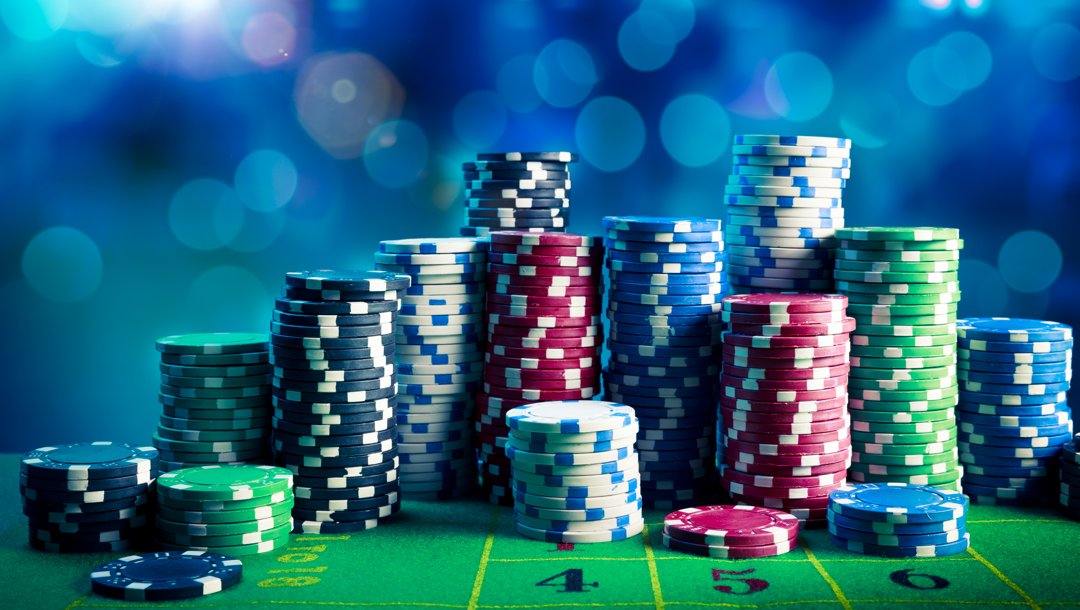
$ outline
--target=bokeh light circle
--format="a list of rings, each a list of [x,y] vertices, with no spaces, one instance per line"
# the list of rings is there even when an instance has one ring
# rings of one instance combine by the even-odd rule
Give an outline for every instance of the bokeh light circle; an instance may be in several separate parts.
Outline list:
[[[1031,57],[1037,71],[1045,78],[1059,82],[1067,82],[1080,77],[1080,29],[1069,23],[1057,22],[1046,25],[1035,34],[1031,44]]]
[[[1004,280],[1008,286],[1017,291],[1027,293],[1039,292],[1047,289],[1057,280],[1061,272],[1063,260],[1062,252],[1057,242],[1048,234],[1034,230],[1025,230],[1011,235],[1001,246],[998,256],[998,267]]]
[[[294,195],[298,181],[298,174],[295,166],[289,157],[278,151],[270,149],[255,150],[248,155],[238,164],[234,176],[234,184],[237,194],[243,203],[250,209],[264,212],[274,210],[287,204]]]
[[[530,54],[522,54],[508,59],[499,70],[496,76],[496,88],[506,107],[515,112],[526,113],[533,111],[542,103],[533,80],[533,67],[535,63],[535,56]]]
[[[1008,288],[998,268],[991,264],[979,259],[970,259],[965,257],[961,262],[959,268],[959,280],[962,296],[960,307],[961,316],[993,316],[1000,315],[1007,309],[1009,298]]]
[[[662,16],[669,27],[664,28],[665,32],[669,31],[673,37],[672,44],[680,42],[689,35],[696,21],[696,8],[693,0],[642,0],[638,7],[638,11],[658,14]]]
[[[546,45],[537,56],[532,70],[534,85],[541,98],[550,105],[558,107],[569,107],[577,105],[589,95],[598,80],[595,66],[592,57],[584,47],[576,42],[566,39],[557,39]]]
[[[492,91],[483,90],[472,92],[460,99],[453,109],[453,125],[455,134],[461,142],[471,148],[478,149],[491,147],[503,134],[507,123],[507,111],[498,94]]]
[[[270,316],[273,300],[266,287],[253,273],[241,267],[232,265],[223,265],[208,269],[193,280],[187,292],[187,302],[189,310],[198,312],[198,318],[204,327],[210,329],[224,329],[238,331],[258,331],[266,328],[266,321]]]
[[[934,48],[933,57],[934,69],[939,80],[954,89],[962,91],[970,90],[984,83],[991,71],[993,60],[990,48],[983,39],[973,33],[965,31],[958,31],[944,36]]]
[[[50,36],[61,28],[67,19],[69,11],[69,0],[6,0],[0,3],[0,17],[10,32],[16,36],[25,40],[33,41],[42,40]]]
[[[414,183],[426,167],[428,159],[428,139],[419,126],[407,120],[398,120],[385,122],[371,132],[364,147],[364,164],[370,176],[378,183],[389,188],[398,188]]]
[[[687,94],[676,98],[667,104],[662,114],[660,124],[660,136],[664,147],[674,160],[686,166],[699,167],[710,164],[722,156],[729,145],[730,131],[730,120],[724,108],[713,98],[700,94]]]
[[[103,263],[99,247],[89,236],[77,229],[65,226],[57,226],[46,229],[34,236],[24,249],[21,262],[22,272],[31,287],[46,299],[64,304],[83,301],[92,295],[100,285],[103,274]]]
[[[295,48],[297,30],[287,17],[278,12],[270,11],[256,14],[250,17],[244,26],[241,38],[242,46],[247,57],[253,62],[261,66],[267,67],[277,65],[289,60]]]
[[[234,238],[228,242],[227,247],[232,251],[248,253],[260,252],[270,247],[282,233],[285,226],[287,213],[285,210],[259,211],[249,209],[244,212],[243,223],[241,229]]]
[[[630,165],[640,156],[645,144],[646,133],[643,121],[637,110],[629,103],[621,98],[606,96],[593,99],[584,106],[578,116],[575,126],[575,140],[583,158],[599,169],[610,172],[622,170]]]
[[[169,205],[168,218],[170,227],[175,237],[186,246],[200,250],[213,250],[223,246],[235,238],[242,228],[244,213],[243,205],[233,189],[220,181],[211,179],[197,179],[184,184],[174,195]]]
[[[764,93],[770,108],[780,116],[793,121],[804,121],[812,119],[822,113],[829,104],[833,95],[833,78],[828,66],[816,56],[805,52],[794,52],[783,55],[777,59],[767,71],[764,82]]]
[[[654,71],[666,65],[674,54],[678,40],[674,29],[663,15],[654,11],[639,10],[630,14],[623,22],[618,31],[617,44],[620,55],[629,67],[639,71]]]
[[[927,105],[934,106],[943,106],[951,103],[957,99],[961,92],[941,79],[935,66],[936,47],[932,46],[921,50],[913,56],[908,65],[907,74],[908,85],[915,98]]]

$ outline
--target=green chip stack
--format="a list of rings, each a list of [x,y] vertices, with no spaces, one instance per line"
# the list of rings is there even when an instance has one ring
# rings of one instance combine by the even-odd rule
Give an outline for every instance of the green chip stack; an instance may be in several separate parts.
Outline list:
[[[268,360],[268,336],[256,333],[198,333],[163,337],[155,343],[161,355],[161,385],[159,400],[162,405],[162,414],[153,442],[160,452],[160,470],[167,471],[193,466],[267,461],[271,411],[270,396],[271,366]]]
[[[291,515],[294,504],[292,472],[285,468],[257,465],[215,465],[180,469],[161,475],[158,479],[158,511],[155,523],[157,539],[163,547],[170,549],[210,551],[230,556],[257,554],[279,550],[287,546],[293,526]]]
[[[838,291],[849,297],[848,312],[858,323],[851,337],[850,408],[852,424],[852,463],[848,479],[860,482],[898,482],[957,489],[962,471],[958,461],[955,408],[958,402],[956,318],[960,294],[958,279],[959,253],[963,246],[958,229],[914,227],[856,227],[837,230],[839,244],[834,273]]]

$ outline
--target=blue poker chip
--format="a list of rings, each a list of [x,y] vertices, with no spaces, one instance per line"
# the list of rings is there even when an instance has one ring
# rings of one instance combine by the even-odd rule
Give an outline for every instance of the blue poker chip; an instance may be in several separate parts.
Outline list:
[[[609,295],[609,301],[627,304],[655,307],[670,307],[674,308],[717,305],[722,302],[724,295],[719,293],[708,293],[697,295],[656,295],[634,291],[621,284],[613,287]]]
[[[731,245],[747,247],[775,247],[798,248],[813,248],[834,247],[836,242],[835,237],[781,237],[759,236],[735,234],[729,230],[725,236],[726,243]]]
[[[842,208],[827,207],[821,208],[792,208],[768,206],[740,206],[729,209],[729,213],[738,216],[752,216],[762,218],[835,218],[840,215]]]
[[[624,241],[604,238],[604,248],[611,251],[661,254],[713,253],[719,257],[724,249],[723,240],[694,242],[661,242],[639,241]]]
[[[440,365],[434,365],[399,361],[396,367],[397,373],[411,375],[465,374],[483,371],[483,362],[479,360],[472,361],[452,364]]]
[[[724,260],[723,251],[710,250],[708,251],[675,253],[626,250],[608,248],[607,253],[610,260],[619,261],[627,261],[642,264],[651,263],[655,264],[678,263],[709,264]]]
[[[656,325],[646,323],[642,324],[635,324],[615,319],[610,324],[612,335],[688,339],[687,345],[713,343],[711,337],[720,326],[720,322],[670,326]],[[633,342],[645,342],[642,338]]]
[[[858,519],[894,523],[927,523],[953,520],[965,517],[968,505],[967,498],[961,493],[941,490],[928,486],[899,483],[864,483],[853,485],[845,485],[829,494],[829,507],[833,512]]]
[[[1025,385],[980,384],[973,382],[961,382],[961,388],[964,392],[966,400],[989,404],[1017,405],[1057,403],[1064,399],[1070,384],[1066,383],[1039,385]]]
[[[1073,337],[1072,327],[1058,322],[1016,318],[993,317],[961,319],[957,321],[958,338],[976,341],[1007,342],[1025,343],[1070,341]]]
[[[723,274],[719,272],[685,273],[670,273],[660,272],[650,273],[630,272],[613,270],[609,273],[613,286],[621,286],[625,289],[633,291],[636,289],[626,288],[627,285],[638,284],[647,286],[654,285],[683,285],[687,284],[702,285],[720,285],[723,281]]]
[[[99,441],[42,447],[32,450],[23,456],[20,466],[21,473],[29,477],[56,480],[90,480],[155,474],[158,450],[151,446],[138,446],[107,441]]]
[[[687,319],[692,318],[702,318],[715,317],[718,321],[722,310],[721,303],[698,305],[655,305],[641,304],[616,300],[613,295],[609,302],[609,312],[616,314],[623,314],[641,316],[661,316]]]
[[[1026,364],[1020,364],[1012,362],[1005,362],[978,360],[969,357],[957,361],[958,370],[971,373],[1005,375],[1034,375],[1071,373],[1072,369],[1071,362],[1066,360],[1057,362]]]
[[[650,283],[654,281],[661,282],[666,281],[667,277],[639,276],[627,280],[626,274],[615,274],[610,285],[613,291],[641,295],[646,299],[655,296],[689,296],[701,298],[725,294],[725,285],[722,278],[716,281],[715,275],[710,274],[709,281],[698,283]]]
[[[755,226],[728,224],[728,236],[738,236],[729,243],[751,246],[766,245],[760,241],[774,238],[771,234],[764,231],[784,231],[783,239],[788,240],[797,239],[804,240],[810,243],[829,242],[834,239],[831,228],[800,227],[796,228],[769,229],[763,230]]]
[[[414,327],[403,331],[399,325],[399,332],[395,337],[399,350],[402,345],[421,346],[438,346],[450,344],[445,339],[449,337],[455,339],[457,343],[470,344],[476,344],[482,340],[483,330],[481,325],[457,325],[462,328],[448,327],[443,328],[460,331],[460,335],[447,334],[441,335],[413,334],[420,332],[421,327]]]
[[[1072,350],[1074,341],[1070,339],[1060,341],[1030,342],[987,341],[958,337],[958,347],[973,352],[985,352],[1008,353],[1042,355],[1054,352],[1068,352]]]
[[[974,402],[966,399],[965,393],[962,392],[958,403],[956,407],[958,411],[975,414],[995,416],[1037,416],[1053,414],[1063,408],[1068,409],[1068,404],[1064,400],[1034,405],[1003,405]]]
[[[615,272],[620,272],[644,274],[713,274],[722,272],[724,267],[723,262],[701,263],[643,263],[621,260],[612,260],[608,259],[605,266]]]
[[[649,333],[643,334],[639,327],[629,329],[622,333],[613,325],[608,338],[621,343],[637,343],[669,347],[697,347],[713,345],[716,341],[711,337],[697,334],[690,336],[665,336],[659,337],[651,333],[651,326]]]
[[[977,460],[963,461],[965,479],[969,475],[975,475],[1016,478],[1043,477],[1049,476],[1052,472],[1051,468],[1043,467],[1015,467],[998,464],[988,464],[984,465]]]
[[[756,196],[763,195],[771,195],[780,190],[787,195],[807,198],[836,197],[840,196],[837,188],[803,186],[783,187],[778,187],[759,185],[729,185],[725,187],[725,194]]]
[[[805,147],[824,147],[846,149],[851,149],[852,141],[846,138],[822,136],[818,136],[758,134],[735,134],[734,143],[738,145],[800,146]]]
[[[838,157],[834,158],[826,158],[818,156],[805,156],[753,155],[737,154],[733,156],[733,165],[743,165],[773,167],[790,167],[850,168],[851,158]],[[768,161],[762,162],[762,158]]]
[[[1017,373],[1013,374],[1001,373],[993,373],[960,369],[956,374],[961,381],[968,381],[978,383],[1002,385],[1036,384],[1040,385],[1049,384],[1067,384],[1071,379],[1071,371],[1033,374],[1027,373]]]
[[[957,445],[961,455],[968,454],[979,456],[1020,459],[1052,458],[1060,454],[1062,444],[1068,441],[1068,434],[1058,443],[1058,439],[1053,439],[1057,444],[1044,447],[1011,447],[975,444],[958,439]]]
[[[719,325],[721,317],[719,312],[708,311],[704,313],[688,312],[684,315],[681,311],[671,315],[627,312],[620,308],[616,310],[608,310],[607,317],[614,322],[636,325],[665,326],[670,329],[685,327],[691,327],[708,328]]]
[[[697,242],[708,242],[723,243],[723,237],[721,231],[689,232],[666,232],[638,231],[611,229],[606,229],[604,235],[607,240],[631,242],[672,243]]]
[[[243,566],[240,560],[210,552],[191,550],[187,551],[171,551],[128,555],[101,565],[92,571],[90,577],[92,590],[99,595],[116,599],[154,601],[196,598],[215,593],[239,583],[242,576]]]
[[[477,294],[482,292],[483,286],[481,282],[467,281],[472,278],[466,278],[456,282],[451,282],[449,286],[442,284],[413,284],[402,293],[409,296],[433,296],[456,295]]]
[[[437,305],[402,304],[398,312],[401,315],[464,315],[481,313],[482,308],[481,304],[465,303],[459,304]]]
[[[386,253],[419,254],[450,254],[482,252],[487,250],[487,243],[480,240],[464,238],[416,238],[412,239],[386,240],[379,242],[379,250]]]
[[[642,232],[666,232],[675,233],[708,232],[720,230],[721,221],[717,219],[710,219],[702,217],[621,216],[607,216],[602,219],[602,223],[605,229],[612,230]]]
[[[796,229],[834,229],[843,227],[844,223],[842,216],[838,217],[804,217],[790,218],[770,216],[734,215],[729,216],[727,227],[740,230],[756,228],[761,229],[779,229],[783,228]]]
[[[392,300],[360,301],[355,302],[341,301],[306,301],[277,297],[275,301],[275,311],[296,314],[319,315],[364,315],[395,311],[397,307],[396,301]]]
[[[1064,350],[1041,353],[1019,352],[996,352],[972,350],[960,345],[957,352],[959,361],[967,361],[973,364],[984,362],[1004,363],[1016,365],[1021,364],[1043,364],[1067,362],[1071,361],[1071,350]]]
[[[729,255],[765,259],[782,258],[792,258],[789,253],[797,251],[800,259],[832,260],[832,248],[802,248],[755,246],[732,246],[729,250]]]
[[[847,180],[842,178],[833,178],[802,176],[782,176],[748,175],[733,174],[729,176],[727,184],[737,186],[768,186],[793,188],[798,187],[810,187],[840,189],[846,188]]]
[[[1039,436],[1034,437],[1008,436],[987,436],[981,433],[970,433],[962,430],[957,432],[957,440],[960,442],[991,447],[1018,448],[1034,448],[1059,447],[1069,441],[1072,433],[1071,426],[1061,426],[1056,428],[1047,428],[1044,434],[1041,430]]]
[[[968,485],[972,485],[984,487],[1008,488],[1031,491],[1035,490],[1046,491],[1049,483],[1048,477],[1044,475],[1038,476],[1027,476],[1013,477],[1002,475],[982,475],[965,472],[961,483],[966,489]]]
[[[1065,424],[1071,419],[1071,412],[1067,405],[1061,405],[1059,409],[1049,414],[1024,416],[1010,415],[985,415],[973,413],[963,413],[960,417],[960,423],[978,426],[990,426],[1004,428],[1035,428]]]
[[[701,369],[718,362],[718,358],[714,357],[663,357],[632,355],[612,351],[609,367],[614,373],[626,365],[667,368],[694,368]]]
[[[618,392],[608,391],[606,397],[610,400],[623,403],[637,408],[666,409],[685,409],[690,412],[699,412],[703,415],[698,419],[710,419],[705,413],[710,409],[715,409],[716,400],[708,396],[703,396],[701,391],[687,397],[648,396],[636,394],[632,395]],[[643,422],[641,426],[643,430],[658,426],[646,426]]]
[[[716,351],[712,345],[696,347],[683,347],[655,346],[647,343],[641,344],[627,343],[609,340],[607,345],[612,354],[629,356],[628,362],[634,363],[636,358],[644,358],[639,364],[665,366],[662,362],[669,361],[683,361],[693,364],[700,364],[703,360],[714,359]],[[687,366],[691,365],[669,364],[668,366]]]
[[[320,270],[293,272],[286,272],[285,277],[286,285],[315,291],[330,290],[369,292],[385,292],[402,290],[410,286],[410,280],[407,276],[379,271],[352,271],[324,269]]]

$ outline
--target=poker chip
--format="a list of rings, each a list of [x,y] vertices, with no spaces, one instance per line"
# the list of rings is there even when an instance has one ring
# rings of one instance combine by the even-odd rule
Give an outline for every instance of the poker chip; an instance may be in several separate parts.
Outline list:
[[[494,231],[512,229],[542,232],[565,230],[569,214],[569,193],[572,186],[568,164],[574,160],[569,153],[528,153],[538,158],[522,157],[512,154],[490,153],[501,157],[497,160],[479,158],[474,162],[462,164],[465,183],[464,225],[459,232],[464,236],[485,237]]]
[[[219,554],[202,551],[168,551],[129,555],[101,565],[94,569],[90,575],[91,588],[96,594],[117,599],[151,601],[174,600],[194,598],[216,593],[240,582],[243,569],[241,561]]]

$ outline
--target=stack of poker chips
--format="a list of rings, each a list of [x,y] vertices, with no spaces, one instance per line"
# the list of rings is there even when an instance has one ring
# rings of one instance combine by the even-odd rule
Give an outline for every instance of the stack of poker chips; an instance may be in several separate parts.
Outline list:
[[[158,510],[155,525],[157,539],[164,548],[213,552],[233,556],[257,554],[280,550],[288,545],[293,526],[292,511],[294,507],[293,476],[289,469],[262,465],[224,465],[188,468],[172,471],[159,477],[157,486]]]
[[[255,333],[202,333],[170,336],[157,340],[156,346],[161,355],[161,385],[159,399],[162,405],[162,415],[152,443],[160,450],[160,469],[164,471],[205,464],[259,462],[267,458],[270,429],[270,388],[271,366],[268,362],[267,335]]]
[[[476,426],[482,489],[493,503],[511,504],[510,463],[503,446],[508,430],[504,416],[510,408],[537,401],[590,399],[597,393],[600,377],[600,347],[603,337],[600,318],[602,246],[592,237],[559,233],[491,232],[486,294],[487,334],[483,390],[477,397]]]
[[[725,196],[729,214],[725,228],[725,239],[729,249],[728,268],[732,288],[737,292],[756,292],[782,290],[815,291],[832,291],[832,251],[835,247],[835,229],[845,226],[841,195],[850,174],[850,139],[828,137],[761,135],[736,135],[733,148],[734,161]]]
[[[615,403],[596,401],[565,400],[529,404],[511,409],[505,415],[510,431],[505,450],[511,461],[514,490],[514,518],[517,531],[528,538],[563,543],[605,542],[625,539],[643,532],[642,500],[638,493],[639,471],[634,442],[637,425],[633,408]]]
[[[201,597],[222,591],[239,583],[242,577],[243,567],[241,560],[203,551],[165,551],[159,552],[128,555],[98,566],[89,574],[93,593],[109,598],[132,601],[168,601]]]
[[[898,482],[958,488],[961,471],[958,461],[955,409],[959,393],[956,372],[956,311],[960,296],[957,274],[961,241],[955,228],[865,227],[840,229],[835,273],[838,291],[849,297],[848,313],[858,321],[852,339],[851,378],[849,384],[853,457],[848,479],[863,482]]]
[[[398,449],[401,462],[399,479],[404,497],[438,499],[458,496],[469,489],[475,481],[475,460],[471,448],[470,421],[483,367],[481,356],[482,337],[483,279],[487,264],[486,243],[475,238],[437,238],[382,241],[374,258],[379,269],[409,275],[413,283],[402,296],[396,331],[397,354],[395,360],[399,386],[396,412]]]
[[[662,539],[666,548],[697,555],[729,559],[755,558],[777,556],[796,548],[800,521],[793,515],[779,510],[747,505],[711,505],[677,510],[665,516]]]
[[[53,552],[101,552],[125,550],[145,539],[149,498],[148,488],[157,472],[158,451],[153,447],[141,447],[109,442],[90,442],[37,448],[24,455],[20,465],[20,490],[23,501],[23,512],[29,520],[29,544],[34,549]]]
[[[938,557],[963,553],[970,545],[970,535],[966,530],[967,498],[960,492],[904,483],[866,483],[846,486],[832,493],[829,498],[828,529],[832,542],[839,547],[857,553],[895,558],[918,557]]]
[[[483,236],[498,230],[518,230],[532,232],[565,231],[569,216],[569,194],[570,188],[569,165],[576,157],[568,152],[498,152],[477,154],[477,161],[463,163],[465,186],[465,223],[461,230],[463,236]]]
[[[1052,488],[1055,483],[1054,471],[1062,446],[1069,441],[1072,433],[1072,422],[1066,397],[1071,379],[1072,328],[1062,323],[1025,319],[997,318],[968,318],[957,322],[958,331],[960,395],[958,414],[960,460],[963,465],[963,490],[975,503],[998,504],[1027,504],[1044,503],[1053,497]]]
[[[398,459],[394,413],[397,391],[393,360],[395,353],[394,318],[402,291],[410,287],[410,277],[382,271],[327,271],[287,272],[284,297],[279,303],[299,312],[272,323],[271,348],[275,368],[273,402],[275,409],[273,443],[276,461],[296,473],[294,516],[297,530],[307,533],[357,532],[375,527],[399,509]],[[342,313],[346,311],[367,311],[371,313]]]
[[[1064,513],[1071,518],[1080,520],[1080,436],[1079,434],[1061,448],[1060,457],[1060,472],[1059,503]]]
[[[843,295],[811,294],[754,294],[729,296],[722,301],[727,331],[724,335],[721,414],[722,426],[717,429],[723,485],[731,498],[749,504],[782,509],[807,522],[825,522],[829,493],[844,484],[851,455],[847,394],[849,367],[850,334],[855,328],[855,320],[845,315],[847,300]]]
[[[610,280],[607,312],[611,327],[607,344],[611,354],[605,374],[606,398],[634,407],[640,423],[638,450],[642,466],[642,495],[647,507],[669,509],[692,503],[704,490],[711,468],[713,429],[717,397],[716,382],[718,367],[714,348],[719,344],[720,302],[726,289],[723,280],[723,248],[719,220],[700,218],[633,217],[604,217],[606,262]]]

